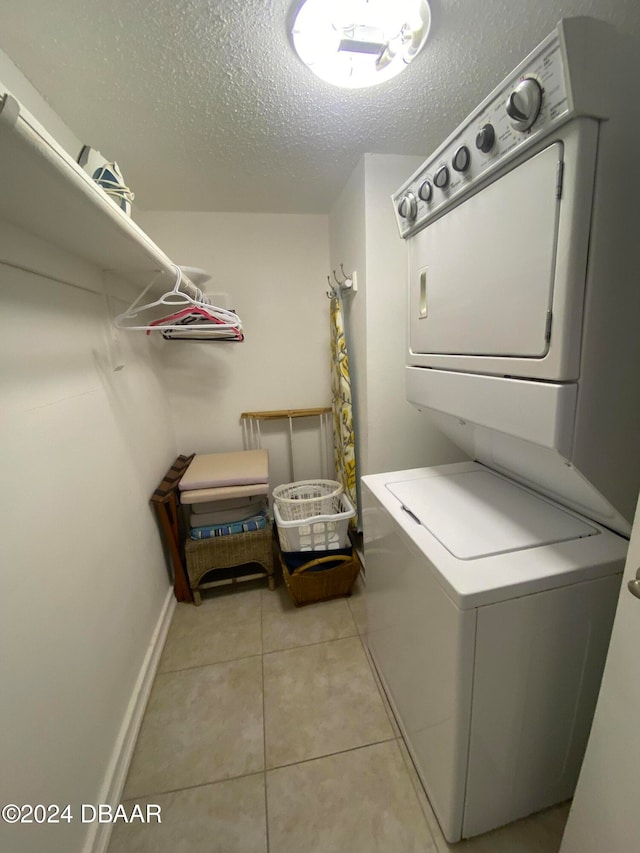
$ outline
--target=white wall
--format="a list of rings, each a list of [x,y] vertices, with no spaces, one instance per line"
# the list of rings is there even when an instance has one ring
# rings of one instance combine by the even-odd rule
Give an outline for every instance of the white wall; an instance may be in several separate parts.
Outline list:
[[[0,436],[3,452],[2,501],[4,578],[0,620],[3,640],[2,691],[2,795],[3,802],[74,803],[108,801],[121,732],[169,592],[169,580],[154,518],[148,503],[151,492],[175,455],[175,443],[158,376],[146,352],[146,341],[123,341],[125,369],[111,373],[105,344],[104,310],[101,296],[1,264],[3,333],[0,337],[3,413]],[[14,827],[7,851],[76,851],[90,827],[74,820],[36,838],[30,829]],[[98,273],[88,268],[79,276],[78,264],[69,262],[69,279],[99,287]]]
[[[145,339],[123,338],[124,370],[111,372],[107,347],[102,275],[97,269],[0,221],[0,300],[4,329],[0,337],[2,482],[0,514],[2,521],[2,594],[0,602],[0,731],[0,800],[4,803],[71,803],[76,818],[50,827],[0,824],[0,849],[18,853],[71,853],[90,848],[99,825],[80,823],[79,803],[114,802],[124,778],[127,749],[131,747],[154,661],[173,601],[168,572],[148,498],[175,456],[176,444],[158,373]],[[12,91],[45,124],[50,112],[13,68]],[[0,78],[7,65],[0,61]]]
[[[404,156],[367,154],[359,163],[330,213],[330,248],[332,269],[343,263],[346,273],[356,269],[358,274],[358,293],[344,295],[353,392],[356,404],[359,475],[456,461],[466,457],[444,435],[405,400],[408,259],[405,242],[399,238],[390,196],[422,162],[422,158]]]
[[[329,270],[327,216],[313,215],[144,212],[138,219],[143,228],[177,263],[204,268],[213,276],[203,288],[211,294],[226,293],[244,323],[245,341],[239,344],[159,342],[157,349],[180,452],[219,452],[242,449],[241,412],[326,406],[330,403],[329,366],[329,326],[326,276]],[[287,425],[282,422],[271,430],[266,429],[264,446],[270,450],[270,469],[272,484],[289,481]]]

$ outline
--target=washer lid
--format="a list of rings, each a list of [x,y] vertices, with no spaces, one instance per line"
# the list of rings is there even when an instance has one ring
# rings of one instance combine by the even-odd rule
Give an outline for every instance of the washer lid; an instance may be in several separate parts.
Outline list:
[[[487,470],[478,470],[390,483],[386,486],[409,513],[421,524],[454,556],[464,561],[502,553],[517,551],[598,534],[598,530],[580,518],[522,487]]]

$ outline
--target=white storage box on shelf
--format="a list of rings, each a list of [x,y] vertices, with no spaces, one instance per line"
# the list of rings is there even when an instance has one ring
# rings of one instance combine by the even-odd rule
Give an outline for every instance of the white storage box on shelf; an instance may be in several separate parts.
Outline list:
[[[319,479],[315,480],[304,480],[278,486],[274,488],[272,493],[275,507],[277,506],[284,521],[290,521],[298,519],[307,519],[313,516],[335,513],[333,499],[342,493],[343,487],[339,482],[332,480]]]
[[[354,517],[355,510],[346,496],[342,492],[329,497],[322,498],[325,508],[323,513],[312,515],[306,518],[296,518],[289,520],[283,517],[282,507],[278,501],[274,501],[274,512],[279,538],[280,546],[283,552],[324,551],[349,547],[348,528],[350,519]]]

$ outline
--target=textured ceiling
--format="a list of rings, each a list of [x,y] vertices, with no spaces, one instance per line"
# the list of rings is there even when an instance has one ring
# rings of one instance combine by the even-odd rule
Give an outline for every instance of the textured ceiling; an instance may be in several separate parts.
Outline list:
[[[289,44],[286,25],[294,0],[35,0],[1,0],[0,46],[79,137],[118,163],[143,209],[294,212],[327,212],[363,152],[428,155],[502,78],[565,16],[591,13],[640,36],[640,2],[629,0],[432,0],[432,31],[424,52],[397,78],[371,90],[339,90],[315,78],[298,60]]]

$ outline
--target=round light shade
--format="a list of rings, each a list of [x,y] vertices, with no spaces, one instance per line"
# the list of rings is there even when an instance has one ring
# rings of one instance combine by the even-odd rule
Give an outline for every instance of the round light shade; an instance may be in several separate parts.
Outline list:
[[[304,0],[296,15],[292,29],[292,38],[297,53],[311,71],[326,82],[346,88],[361,88],[379,84],[397,75],[407,66],[422,48],[427,38],[430,25],[430,10],[426,0]]]

